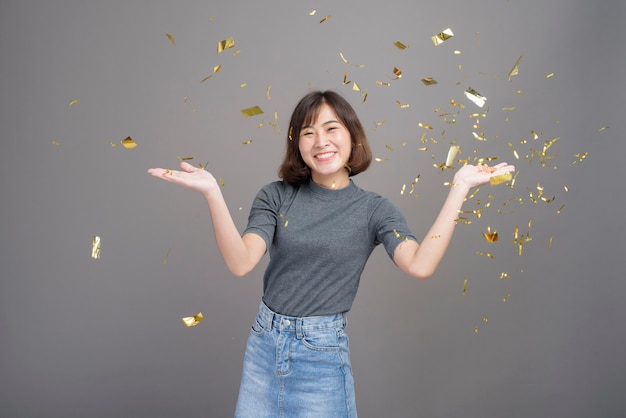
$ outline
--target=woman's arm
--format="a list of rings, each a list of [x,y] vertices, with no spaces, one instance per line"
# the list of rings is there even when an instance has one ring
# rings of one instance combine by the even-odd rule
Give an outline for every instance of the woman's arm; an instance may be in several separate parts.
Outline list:
[[[434,273],[445,254],[451,240],[462,205],[468,192],[473,188],[489,182],[491,177],[515,171],[515,167],[504,162],[493,167],[465,165],[455,174],[452,187],[438,215],[421,244],[408,239],[397,247],[394,254],[394,262],[404,272],[417,279],[427,279]]]
[[[180,166],[182,171],[158,168],[152,168],[148,170],[151,175],[176,184],[201,192],[207,200],[217,245],[228,268],[234,275],[241,277],[250,272],[259,262],[266,251],[265,241],[258,235],[251,233],[241,236],[234,223],[216,179],[207,171],[193,166],[185,162],[181,162]]]

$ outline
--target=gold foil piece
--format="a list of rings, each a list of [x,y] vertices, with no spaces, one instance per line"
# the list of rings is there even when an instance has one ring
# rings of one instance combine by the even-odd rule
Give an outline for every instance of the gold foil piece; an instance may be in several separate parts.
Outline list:
[[[474,330],[475,334],[478,334],[479,333],[479,329],[478,326],[475,326]]]
[[[94,259],[100,259],[101,257],[101,238],[98,236],[94,236],[92,240],[92,248],[91,257]]]
[[[180,161],[189,161],[194,159],[194,157],[183,157],[177,156],[177,159]]]
[[[548,79],[554,76],[554,73],[550,73],[546,75],[545,78]]]
[[[433,130],[433,127],[424,123],[420,122],[419,121],[418,126],[419,126],[425,129],[432,130]]]
[[[462,296],[466,296],[467,288],[467,279],[465,279],[463,283],[463,285]]]
[[[122,146],[123,146],[127,149],[132,149],[136,147],[137,145],[137,144],[130,136],[121,141]]]
[[[502,280],[503,278],[510,279],[510,275],[508,273],[504,272],[503,271],[500,275],[499,279]]]
[[[176,45],[175,40],[172,34],[166,34],[166,36],[169,40],[174,47]]]
[[[483,322],[486,323],[488,322],[488,319],[486,315],[484,315],[482,319]]]
[[[465,96],[478,106],[482,108],[485,104],[487,98],[479,94],[477,91],[470,87],[467,87],[469,88],[465,90]]]
[[[358,91],[360,92],[361,90],[357,83],[355,81],[353,84],[352,90],[354,91]]]
[[[598,131],[601,132],[609,128],[608,126],[604,126],[600,128],[599,127]]]
[[[477,255],[480,256],[485,256],[491,259],[492,259],[496,258],[491,254],[487,252],[477,252]]]
[[[199,313],[191,317],[183,317],[182,320],[184,324],[188,327],[190,327],[198,325],[203,319],[203,315],[201,312],[197,312]]]
[[[264,113],[262,109],[258,106],[253,106],[253,107],[242,109],[241,112],[246,118],[255,116]]]
[[[403,108],[408,108],[411,106],[408,104],[402,104],[400,101],[396,100],[396,102],[400,108],[405,109]]]
[[[523,58],[523,55],[521,55],[517,60],[511,70],[509,71],[508,76],[508,81],[511,81],[511,78],[514,76],[519,74],[519,65]]]
[[[448,28],[443,31],[435,35],[431,38],[435,46],[437,46],[454,36],[453,31],[449,28]]]
[[[60,146],[60,143],[54,140],[53,139],[52,144],[58,147]]]
[[[503,297],[502,301],[505,302],[507,302],[510,298],[511,294],[510,296],[510,293],[508,293]]]
[[[233,48],[235,46],[235,42],[233,38],[231,36],[230,38],[217,42],[217,54],[219,54],[227,49]]]
[[[451,145],[448,152],[445,165],[446,167],[451,168],[453,167],[454,161],[458,153],[462,152],[461,151],[460,147],[457,145]]]
[[[513,175],[509,172],[501,174],[490,177],[490,184],[491,186],[495,186],[499,184],[504,183],[511,180]]]
[[[318,9],[314,9],[310,12],[309,13],[310,16],[314,16],[316,14],[317,10]]]
[[[400,79],[402,76],[402,71],[396,67],[394,67],[393,70],[393,72],[396,77],[395,79]]]
[[[70,101],[69,105],[70,107],[74,105],[79,103],[80,101],[80,99],[75,99],[71,101]]]
[[[399,41],[397,41],[393,43],[397,48],[401,50],[405,50],[407,47],[406,45]]]
[[[319,22],[320,24],[325,22],[326,21],[331,18],[331,15],[328,15],[326,16]]]
[[[388,160],[389,159],[385,158],[376,157],[375,160],[377,162],[384,162]]]
[[[493,232],[491,232],[490,226],[487,226],[487,232],[482,234],[487,242],[492,243],[496,242],[498,239],[498,234],[495,228]]]
[[[252,143],[252,139],[245,141],[242,142],[242,145],[248,145]]]
[[[438,84],[438,83],[434,78],[430,77],[424,77],[426,78],[422,78],[421,81],[424,85],[428,86]]]
[[[377,79],[376,84],[378,85],[387,87],[391,86],[391,83],[387,82],[379,81]]]

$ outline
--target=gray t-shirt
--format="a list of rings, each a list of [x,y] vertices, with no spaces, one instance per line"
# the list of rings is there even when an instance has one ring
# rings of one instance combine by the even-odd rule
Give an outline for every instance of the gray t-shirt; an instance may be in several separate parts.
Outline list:
[[[361,274],[370,255],[375,247],[381,242],[392,260],[397,246],[406,239],[416,240],[411,233],[401,212],[387,199],[375,193],[363,190],[350,181],[350,186],[337,190],[323,188],[311,181],[299,187],[295,187],[283,181],[277,181],[264,186],[258,193],[252,205],[247,227],[243,233],[254,233],[265,239],[271,260],[264,274],[263,289],[263,301],[271,310],[284,315],[300,317],[336,314],[350,310],[358,289]]]

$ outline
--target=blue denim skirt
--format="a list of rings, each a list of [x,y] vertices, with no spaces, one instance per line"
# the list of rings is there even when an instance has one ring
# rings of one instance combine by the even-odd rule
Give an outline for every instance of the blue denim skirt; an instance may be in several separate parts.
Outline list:
[[[262,303],[251,329],[244,358],[241,384],[235,414],[236,418],[320,417],[349,418],[357,417],[354,392],[354,383],[349,355],[348,338],[345,332],[346,314],[298,318],[276,314]]]

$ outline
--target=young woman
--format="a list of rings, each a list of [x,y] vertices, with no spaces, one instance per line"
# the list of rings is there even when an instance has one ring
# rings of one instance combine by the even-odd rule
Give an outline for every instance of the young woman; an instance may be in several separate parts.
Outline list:
[[[149,169],[149,173],[157,177],[201,192],[207,200],[218,247],[230,271],[237,276],[247,275],[269,250],[270,260],[264,275],[262,302],[248,339],[235,417],[357,417],[353,379],[346,333],[346,314],[351,308],[366,261],[376,246],[381,243],[396,266],[415,279],[426,279],[433,274],[448,248],[463,201],[471,188],[487,183],[490,177],[514,171],[514,167],[504,162],[493,167],[465,165],[456,172],[450,192],[426,237],[439,237],[435,239],[426,238],[419,244],[408,228],[404,217],[390,200],[359,188],[350,178],[370,167],[372,155],[364,130],[354,110],[344,98],[332,91],[308,93],[297,105],[289,123],[286,152],[279,174],[283,181],[274,181],[262,188],[253,202],[246,229],[241,235],[235,226],[216,180],[209,172],[182,161],[180,171],[160,168]]]

